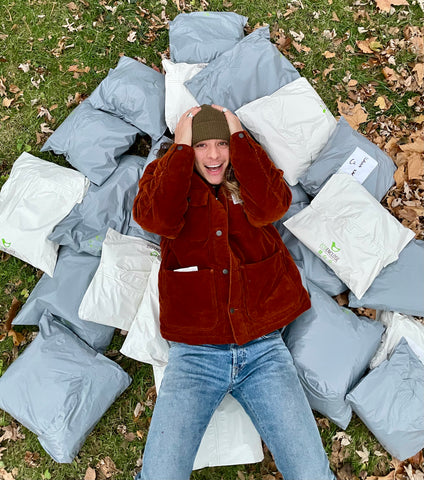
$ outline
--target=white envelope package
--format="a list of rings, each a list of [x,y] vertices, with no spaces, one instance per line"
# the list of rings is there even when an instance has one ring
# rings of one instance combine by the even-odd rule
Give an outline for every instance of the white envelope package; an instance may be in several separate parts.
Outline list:
[[[243,106],[235,112],[245,126],[265,149],[276,166],[284,171],[286,181],[291,185],[297,184],[300,176],[305,173],[307,169],[317,157],[320,151],[325,145],[332,133],[336,129],[337,122],[318,94],[305,78],[302,77],[289,83],[278,90],[271,95],[262,97]]]
[[[179,63],[174,63],[167,59],[163,59],[162,64],[166,73],[165,78],[165,121],[171,133],[174,133],[177,124],[182,114],[192,107],[198,105],[197,101],[184,84],[185,81],[189,80],[203,69],[208,64],[204,63],[197,64]]]
[[[159,262],[160,250],[158,246],[141,238],[123,235],[113,229],[109,228],[103,244],[100,264],[81,302],[78,313],[81,319],[105,325],[109,325],[124,330],[129,330],[145,291],[153,263]]]
[[[330,266],[336,274],[350,289],[360,299],[381,270],[387,265],[396,260],[400,252],[414,236],[414,232],[404,226],[394,217],[356,180],[348,174],[335,174],[331,178],[307,207],[286,221],[284,225],[315,254]]]
[[[82,201],[89,185],[89,180],[79,172],[38,158],[24,151],[14,163],[9,177],[0,192],[0,249],[22,260],[43,271],[52,278],[57,259],[58,245],[47,238],[57,224],[68,215],[74,206]]]

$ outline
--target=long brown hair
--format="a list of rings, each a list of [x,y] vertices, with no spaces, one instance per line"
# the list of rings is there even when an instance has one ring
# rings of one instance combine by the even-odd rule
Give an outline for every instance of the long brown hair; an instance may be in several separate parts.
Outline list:
[[[227,167],[222,185],[229,197],[238,202],[241,202],[240,184],[236,178],[231,163]],[[172,142],[163,142],[158,149],[156,154],[156,158],[159,158],[165,155],[165,154],[172,145]]]

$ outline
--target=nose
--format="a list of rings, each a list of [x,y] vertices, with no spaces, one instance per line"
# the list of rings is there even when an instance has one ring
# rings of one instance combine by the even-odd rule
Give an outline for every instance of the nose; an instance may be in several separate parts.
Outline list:
[[[218,158],[219,154],[219,151],[216,145],[210,145],[208,151],[208,157],[214,159]]]

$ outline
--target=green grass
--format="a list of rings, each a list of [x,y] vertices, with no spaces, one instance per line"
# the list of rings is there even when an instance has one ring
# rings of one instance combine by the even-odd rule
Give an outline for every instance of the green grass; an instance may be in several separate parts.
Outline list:
[[[152,14],[173,19],[179,12],[175,1],[95,0],[74,0],[75,10],[70,10],[70,0],[3,0],[0,4],[0,77],[6,87],[5,96],[0,98],[0,187],[4,184],[17,157],[26,150],[41,158],[68,166],[64,158],[39,151],[47,137],[41,133],[41,124],[45,123],[54,131],[77,104],[75,98],[86,98],[116,65],[121,55],[145,60],[146,64],[161,67],[161,56],[168,49],[168,31],[165,25],[155,30],[155,38],[149,37],[154,22]],[[379,96],[385,95],[394,105],[383,114],[405,125],[412,124],[417,110],[407,102],[420,93],[403,89],[392,91],[382,73],[382,67],[411,69],[411,64],[418,60],[402,41],[404,27],[421,26],[423,16],[417,2],[410,0],[410,7],[397,7],[392,15],[379,12],[372,0],[362,1],[360,5],[352,0],[294,0],[290,3],[277,0],[186,1],[184,12],[206,9],[234,11],[249,18],[249,28],[267,23],[275,40],[282,34],[286,36],[305,35],[300,45],[309,48],[309,52],[298,51],[292,46],[285,52],[289,59],[312,84],[334,115],[338,115],[337,100],[347,102],[351,93],[359,92],[371,84],[376,91],[362,100],[362,105],[369,114],[368,121],[378,121],[381,112],[373,105]],[[107,355],[120,364],[133,378],[133,383],[113,405],[88,437],[73,464],[57,465],[42,449],[35,435],[21,427],[26,439],[3,442],[8,449],[0,453],[0,467],[14,473],[15,478],[26,480],[54,479],[59,480],[83,480],[87,467],[95,468],[99,461],[109,455],[115,463],[118,471],[112,476],[114,480],[129,479],[134,474],[145,442],[151,411],[148,407],[143,415],[136,419],[133,415],[137,403],[146,401],[146,392],[153,384],[152,368],[118,354],[123,337],[117,332]],[[349,465],[353,475],[387,474],[390,457],[355,415],[347,431],[352,441],[345,449],[343,464]],[[17,259],[0,253],[0,318],[3,326],[14,296],[23,304],[41,276],[41,272]],[[192,480],[238,479],[241,471],[246,479],[258,479],[270,472],[267,461],[260,464],[205,469],[192,473]],[[382,45],[383,52],[393,41],[396,46],[392,54],[395,67],[385,55],[370,55],[362,53],[355,42],[374,36]],[[12,337],[7,337],[0,342],[0,375],[26,346],[14,347]],[[341,429],[331,423],[320,431],[327,453],[331,455],[334,435]],[[368,463],[362,465],[357,451],[365,447],[371,452]],[[24,460],[26,451],[39,454],[34,466],[29,466]],[[0,411],[0,427],[10,425],[13,420],[7,413]],[[15,329],[29,339],[36,328],[20,326]],[[122,435],[122,424],[135,437],[131,442]],[[348,75],[359,83],[350,91],[346,83]],[[1,105],[4,97],[15,100],[8,108]],[[52,117],[38,116],[41,107],[48,110]],[[136,32],[136,41],[132,43],[126,39],[131,31]],[[323,58],[324,51],[335,52],[335,58]],[[325,38],[324,31],[335,32],[334,39]],[[69,68],[79,68],[76,76]],[[22,65],[28,65],[28,71],[24,73]],[[332,71],[324,74],[332,64]]]

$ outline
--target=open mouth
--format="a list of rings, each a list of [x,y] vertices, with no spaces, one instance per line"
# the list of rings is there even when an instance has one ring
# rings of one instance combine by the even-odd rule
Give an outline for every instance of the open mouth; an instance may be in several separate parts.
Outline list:
[[[206,166],[205,164],[205,167],[208,171],[212,173],[217,172],[219,171],[223,164],[221,162],[221,164]]]

